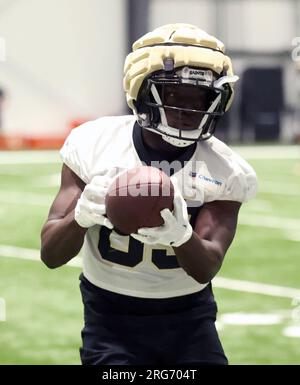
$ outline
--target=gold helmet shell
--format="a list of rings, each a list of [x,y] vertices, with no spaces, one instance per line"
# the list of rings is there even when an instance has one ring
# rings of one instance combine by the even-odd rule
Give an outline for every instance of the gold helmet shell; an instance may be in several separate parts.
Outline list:
[[[233,76],[233,70],[231,61],[229,57],[225,55],[225,48],[223,43],[219,40],[198,27],[189,24],[177,23],[162,26],[144,35],[133,44],[133,51],[126,57],[124,68],[124,79],[123,84],[126,95],[127,103],[130,108],[135,110],[134,102],[136,101],[139,91],[144,80],[152,73],[164,69],[164,60],[167,58],[172,58],[174,62],[174,68],[185,66],[210,69],[219,75],[226,76]],[[233,84],[229,84],[232,91],[228,99],[225,108],[226,112],[229,108],[233,99]]]

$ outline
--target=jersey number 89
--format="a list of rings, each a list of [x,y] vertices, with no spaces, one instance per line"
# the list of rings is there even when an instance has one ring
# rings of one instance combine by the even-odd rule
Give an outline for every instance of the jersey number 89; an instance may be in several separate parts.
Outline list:
[[[144,254],[144,244],[140,242],[129,236],[122,236],[124,242],[122,242],[127,244],[126,251],[121,251],[120,249],[114,248],[111,242],[111,234],[113,230],[111,230],[103,226],[100,229],[100,234],[98,246],[99,251],[101,255],[102,259],[121,265],[134,268],[137,265],[142,262]],[[167,255],[167,250],[161,249],[152,249],[151,261],[157,268],[162,269],[172,269],[180,267],[178,263],[175,255]]]

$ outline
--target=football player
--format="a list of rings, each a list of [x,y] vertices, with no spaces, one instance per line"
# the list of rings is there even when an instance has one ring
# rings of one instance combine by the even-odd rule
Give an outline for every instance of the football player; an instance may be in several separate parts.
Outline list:
[[[225,255],[235,235],[239,210],[242,203],[255,196],[257,187],[256,175],[251,166],[213,135],[217,122],[229,108],[234,96],[233,86],[239,77],[234,75],[230,58],[226,56],[223,43],[195,26],[187,24],[172,24],[160,27],[145,35],[133,44],[133,50],[126,59],[124,85],[128,104],[134,114],[129,116],[105,117],[86,123],[72,131],[60,152],[63,162],[60,190],[52,205],[48,218],[42,230],[41,258],[50,269],[62,266],[79,253],[83,245],[83,271],[80,284],[84,308],[83,344],[80,350],[82,364],[197,364],[228,364],[215,327],[217,308],[213,295],[211,281],[220,269]],[[175,188],[174,211],[162,210],[164,225],[156,228],[143,228],[130,236],[120,235],[106,216],[104,200],[108,188],[115,176],[124,171],[143,164],[153,165],[177,160],[181,167],[170,173]]]

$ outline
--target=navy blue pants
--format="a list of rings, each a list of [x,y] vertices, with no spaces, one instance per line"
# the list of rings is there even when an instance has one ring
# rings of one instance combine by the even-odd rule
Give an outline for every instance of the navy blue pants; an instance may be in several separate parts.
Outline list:
[[[79,349],[83,365],[176,365],[227,364],[227,360],[224,354],[215,326],[217,308],[210,285],[200,292],[184,296],[164,299],[153,299],[132,297],[115,293],[96,287],[81,274],[80,285],[84,307],[84,319],[85,323],[82,333],[83,346]]]

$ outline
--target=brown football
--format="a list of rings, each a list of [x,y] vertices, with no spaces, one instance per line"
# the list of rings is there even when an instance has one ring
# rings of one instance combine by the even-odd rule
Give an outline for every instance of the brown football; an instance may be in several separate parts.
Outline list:
[[[163,225],[164,221],[159,212],[165,208],[173,210],[174,189],[170,178],[163,172],[156,168],[147,166],[141,166],[129,170],[117,177],[109,188],[105,199],[106,209],[106,214],[118,232],[125,235],[136,233],[139,228],[144,227],[155,227]]]

